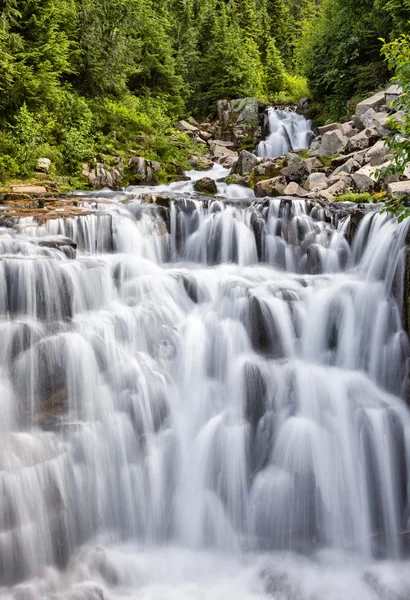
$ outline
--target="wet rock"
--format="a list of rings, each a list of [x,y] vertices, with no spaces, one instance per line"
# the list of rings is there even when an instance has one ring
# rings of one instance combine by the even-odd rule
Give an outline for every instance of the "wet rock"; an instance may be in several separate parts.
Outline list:
[[[299,101],[296,108],[296,112],[299,114],[306,114],[310,109],[311,100],[308,98],[303,98],[299,100]]]
[[[259,162],[257,157],[253,154],[247,151],[248,150],[244,150],[239,153],[238,159],[236,164],[233,170],[233,172],[240,175],[249,174]]]
[[[212,179],[208,177],[205,177],[200,179],[194,183],[194,188],[197,192],[204,193],[209,195],[213,195],[217,194],[217,187],[216,182]]]
[[[287,186],[286,178],[282,176],[278,176],[271,179],[261,181],[255,184],[254,190],[255,196],[260,198],[267,197],[275,197],[284,195],[285,190]]]
[[[71,239],[64,236],[51,236],[47,237],[39,238],[38,243],[39,246],[53,248],[60,250],[70,259],[76,259],[76,254],[77,244]]]

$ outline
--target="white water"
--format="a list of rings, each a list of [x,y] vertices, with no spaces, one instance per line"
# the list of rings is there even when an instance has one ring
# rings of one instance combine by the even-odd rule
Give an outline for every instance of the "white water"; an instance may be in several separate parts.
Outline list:
[[[371,213],[362,220],[351,249],[343,236],[348,222],[325,223],[323,211],[302,200],[271,199],[245,208],[213,199],[203,203],[190,198],[172,202],[169,211],[134,200],[124,205],[103,196],[93,215],[38,223],[33,219],[21,219],[19,230],[0,230],[0,331],[0,408],[0,598],[17,600],[156,599],[194,600],[275,598],[279,600],[394,600],[409,597],[410,580],[406,549],[408,524],[410,413],[400,397],[410,345],[401,325],[400,297],[407,224]],[[80,246],[75,260],[68,252],[37,245],[43,237],[70,234]]]
[[[269,122],[269,134],[265,141],[260,142],[257,149],[257,155],[262,158],[270,157],[275,158],[283,155],[290,151],[309,147],[313,137],[311,126],[311,122],[301,115],[291,110],[277,110],[271,109],[268,114]]]
[[[191,179],[188,181],[175,182],[168,185],[152,186],[140,186],[127,188],[131,191],[133,191],[139,195],[152,192],[159,193],[170,192],[187,196],[195,195],[194,183],[204,177],[211,178],[217,182],[217,194],[218,196],[234,200],[234,199],[253,198],[254,196],[253,190],[236,184],[228,184],[223,181],[229,175],[231,170],[223,167],[222,165],[215,163],[211,170],[201,171],[188,171],[184,174]]]

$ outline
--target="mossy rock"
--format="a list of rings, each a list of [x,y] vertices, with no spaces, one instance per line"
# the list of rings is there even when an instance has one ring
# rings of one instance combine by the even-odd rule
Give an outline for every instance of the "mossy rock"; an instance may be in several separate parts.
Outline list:
[[[194,183],[194,188],[197,192],[202,193],[209,195],[217,195],[217,187],[216,182],[212,179],[208,177],[205,177],[200,179]]]

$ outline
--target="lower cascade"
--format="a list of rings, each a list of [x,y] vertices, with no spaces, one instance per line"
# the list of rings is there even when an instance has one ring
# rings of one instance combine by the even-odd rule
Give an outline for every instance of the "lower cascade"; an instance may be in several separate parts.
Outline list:
[[[305,117],[289,109],[272,109],[269,110],[268,117],[269,133],[266,139],[258,144],[257,151],[257,155],[262,158],[270,157],[275,158],[294,150],[308,148],[314,136],[311,121],[306,119]]]
[[[207,600],[219,598],[298,600],[397,600],[409,597],[410,414],[406,404],[409,342],[401,320],[408,224],[373,210],[362,216],[351,241],[352,212],[330,212],[314,201],[287,198],[231,200],[176,195],[167,206],[143,203],[136,188],[121,194],[94,194],[83,201],[88,214],[42,221],[30,216],[2,224],[0,234],[0,388],[0,599],[5,600],[101,600],[173,598]]]

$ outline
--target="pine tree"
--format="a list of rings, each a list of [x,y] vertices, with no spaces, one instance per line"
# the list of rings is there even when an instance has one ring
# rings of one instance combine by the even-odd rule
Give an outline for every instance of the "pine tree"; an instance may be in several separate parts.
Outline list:
[[[284,82],[285,70],[280,53],[275,44],[275,42],[272,38],[268,45],[265,68],[266,88],[267,92],[270,97],[279,92],[283,89]]]

